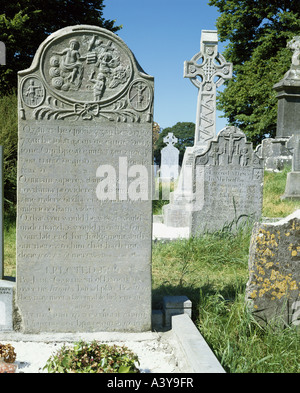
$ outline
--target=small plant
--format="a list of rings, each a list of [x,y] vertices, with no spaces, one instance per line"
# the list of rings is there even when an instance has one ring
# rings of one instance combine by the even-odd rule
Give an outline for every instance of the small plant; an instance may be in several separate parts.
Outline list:
[[[139,364],[138,357],[134,353],[124,346],[121,347],[116,345],[110,346],[106,344],[101,344],[96,341],[89,343],[83,341],[79,341],[72,347],[68,347],[65,345],[55,354],[50,357],[44,367],[50,373],[139,373],[139,369],[136,367],[136,363]]]
[[[12,363],[16,360],[16,356],[15,349],[11,344],[1,344],[0,342],[0,358],[3,358],[5,363]]]

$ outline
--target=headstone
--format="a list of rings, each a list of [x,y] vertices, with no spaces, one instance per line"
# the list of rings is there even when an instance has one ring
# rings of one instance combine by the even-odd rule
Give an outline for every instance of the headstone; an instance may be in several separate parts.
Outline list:
[[[262,153],[265,159],[265,170],[282,170],[284,166],[291,165],[292,163],[292,157],[286,145],[289,139],[293,135],[300,135],[300,36],[297,36],[287,43],[287,47],[293,51],[292,62],[290,69],[284,76],[282,80],[274,85],[273,88],[276,91],[278,100],[276,137],[264,140],[262,144],[263,153]]]
[[[14,314],[13,312],[14,294],[15,283],[7,280],[0,280],[0,331],[13,331],[13,320]]]
[[[173,133],[169,133],[162,141],[167,144],[161,151],[161,159],[160,178],[164,180],[172,180],[170,179],[177,180],[179,173],[179,150],[174,146],[178,141],[178,140]]]
[[[248,142],[243,132],[235,127],[225,127],[214,140],[210,142],[209,148],[203,153],[196,156],[195,185],[195,201],[193,205],[191,235],[195,235],[206,231],[210,232],[222,229],[226,227],[233,229],[246,221],[252,221],[260,219],[262,210],[263,186],[263,162],[253,150],[252,143]]]
[[[276,138],[289,137],[295,134],[300,134],[300,36],[295,36],[286,46],[293,51],[292,62],[290,70],[288,71],[280,82],[274,85],[274,88],[277,93],[278,103],[278,112],[277,125]]]
[[[293,135],[287,143],[287,148],[293,153],[292,166],[292,171],[287,174],[287,178],[285,192],[281,199],[300,199],[300,135]]]
[[[184,77],[189,78],[194,85],[198,88],[198,94],[194,146],[186,148],[176,190],[170,194],[170,204],[163,206],[163,217],[165,225],[173,227],[191,227],[192,223],[192,214],[194,199],[195,159],[197,154],[203,153],[208,147],[210,142],[216,135],[216,89],[226,81],[232,77],[232,64],[227,62],[224,58],[218,51],[218,42],[217,31],[203,30],[201,34],[200,52],[195,55],[191,60],[184,63]]]
[[[250,245],[249,262],[249,280],[247,284],[246,294],[246,298],[250,308],[259,323],[263,325],[272,321],[279,326],[283,326],[291,324],[296,325],[300,325],[300,303],[299,298],[300,292],[300,246],[299,242],[300,224],[300,210],[285,218],[275,223],[258,223],[254,226]]]
[[[119,37],[107,30],[93,26],[79,25],[62,29],[49,36],[40,46],[30,68],[19,73],[19,112],[18,201],[17,245],[17,305],[22,316],[24,332],[40,332],[145,331],[151,329],[151,247],[152,217],[151,184],[152,142],[153,78],[143,72],[132,53]]]

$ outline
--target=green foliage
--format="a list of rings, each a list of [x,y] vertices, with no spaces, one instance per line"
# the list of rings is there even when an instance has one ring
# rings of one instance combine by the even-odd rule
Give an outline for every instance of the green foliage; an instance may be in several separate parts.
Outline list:
[[[17,97],[15,93],[11,94],[12,95],[0,97],[0,143],[3,147],[3,172],[4,194],[4,214],[5,218],[15,218],[16,210],[17,166],[17,152],[18,136],[17,113]]]
[[[193,146],[194,142],[195,124],[191,122],[178,122],[177,124],[171,127],[168,127],[162,130],[156,143],[155,142],[154,151],[155,162],[160,166],[161,158],[161,149],[166,146],[163,140],[166,135],[171,131],[178,140],[178,143],[174,146],[179,149],[179,165],[181,165],[183,157],[186,147]]]
[[[228,118],[230,124],[240,127],[255,145],[259,144],[266,135],[275,136],[277,119],[277,99],[272,87],[276,83],[280,81],[291,64],[292,52],[286,48],[287,42],[300,33],[300,6],[298,0],[279,0],[272,2],[265,0],[260,1],[248,0],[210,0],[209,5],[216,6],[222,14],[217,21],[217,26],[220,40],[229,42],[224,53],[225,58],[234,64],[234,75],[232,80],[226,82],[226,88],[218,95],[218,109],[224,111],[224,117]]]
[[[99,344],[96,340],[89,344],[83,341],[79,341],[72,347],[68,347],[65,345],[55,354],[50,357],[44,367],[50,373],[140,373],[135,363],[139,364],[138,357],[125,346],[121,347],[116,345],[110,346],[106,344]]]
[[[59,29],[70,25],[83,24],[88,24],[103,27],[114,32],[119,30],[121,26],[114,26],[115,21],[105,20],[103,17],[104,0],[53,0],[50,5],[48,0],[20,0],[17,2],[2,1],[0,5],[0,40],[6,44],[6,66],[1,66],[0,71],[0,93],[5,95],[17,86],[17,72],[29,67],[37,49],[44,39],[50,34]]]

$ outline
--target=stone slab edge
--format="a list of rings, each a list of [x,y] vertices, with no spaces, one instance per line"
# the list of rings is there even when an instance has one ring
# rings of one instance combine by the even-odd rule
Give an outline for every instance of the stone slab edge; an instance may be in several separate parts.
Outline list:
[[[172,316],[172,330],[181,345],[190,369],[195,373],[225,373],[225,371],[193,322],[185,313],[180,315]]]

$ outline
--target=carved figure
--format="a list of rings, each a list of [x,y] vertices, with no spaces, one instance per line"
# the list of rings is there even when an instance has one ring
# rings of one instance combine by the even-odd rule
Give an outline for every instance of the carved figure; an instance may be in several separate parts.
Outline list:
[[[94,94],[94,100],[99,102],[103,95],[105,87],[105,83],[106,79],[103,73],[99,73],[96,79],[93,78],[95,72],[94,72],[90,75],[89,80],[94,83],[94,88],[93,86]]]

